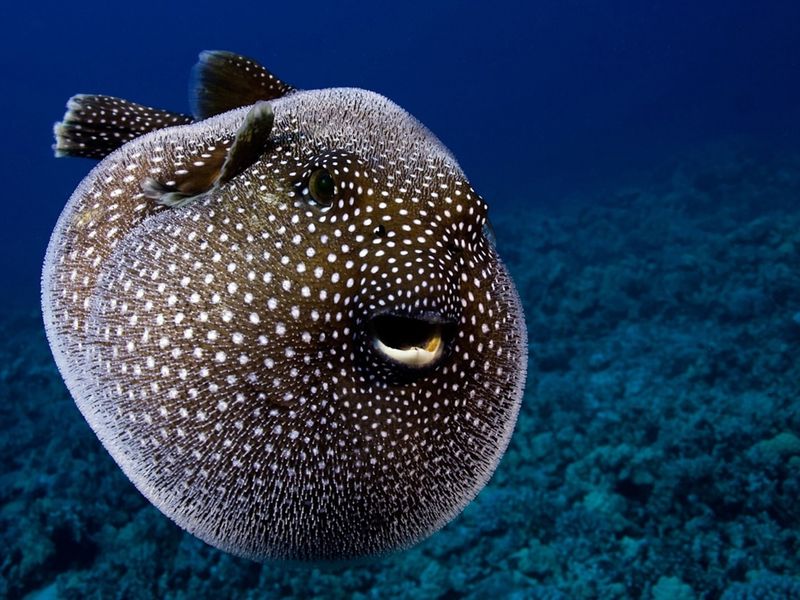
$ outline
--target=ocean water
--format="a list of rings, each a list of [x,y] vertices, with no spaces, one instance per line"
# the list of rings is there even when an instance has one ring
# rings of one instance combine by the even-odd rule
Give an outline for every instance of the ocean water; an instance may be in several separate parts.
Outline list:
[[[81,3],[28,3],[7,10],[1,60],[6,84],[1,95],[5,190],[0,329],[0,597],[19,598],[655,598],[800,598],[800,2],[542,2],[262,3]],[[386,558],[343,566],[260,564],[227,555],[184,533],[143,498],[106,453],[76,408],[55,367],[42,326],[38,282],[47,241],[66,200],[95,162],[52,157],[52,127],[74,93],[103,93],[186,113],[189,69],[203,49],[227,49],[251,56],[297,88],[356,86],[383,93],[420,119],[453,151],[476,190],[488,201],[499,248],[522,296],[529,336],[528,380],[511,445],[490,482],[463,514],[418,547]]]

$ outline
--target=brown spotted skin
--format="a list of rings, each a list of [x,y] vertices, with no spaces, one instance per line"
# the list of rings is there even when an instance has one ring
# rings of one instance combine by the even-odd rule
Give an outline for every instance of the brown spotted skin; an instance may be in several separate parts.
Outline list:
[[[492,244],[483,234],[487,210],[451,155],[434,136],[400,108],[377,94],[353,88],[298,92],[271,102],[275,116],[271,149],[244,173],[186,206],[168,209],[145,197],[140,186],[144,179],[191,175],[192,166],[231,142],[248,109],[240,109],[197,123],[153,132],[128,143],[101,162],[74,192],[52,235],[43,272],[43,306],[48,336],[59,368],[78,406],[106,448],[140,491],[176,523],[216,547],[253,559],[334,560],[383,554],[413,545],[454,518],[487,482],[507,446],[518,412],[526,370],[526,332],[518,295]],[[430,368],[409,370],[377,352],[370,323],[379,314],[424,316],[452,325],[443,356]],[[319,167],[332,173],[337,191],[329,208],[312,201],[304,182]]]

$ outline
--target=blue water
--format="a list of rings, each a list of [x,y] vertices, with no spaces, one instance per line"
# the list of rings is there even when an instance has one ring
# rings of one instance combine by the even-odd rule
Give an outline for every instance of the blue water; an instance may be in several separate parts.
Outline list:
[[[797,354],[800,330],[800,2],[692,2],[410,2],[110,3],[93,0],[79,3],[32,2],[7,7],[0,59],[4,190],[0,364],[0,530],[7,553],[0,561],[0,595],[159,597],[165,594],[279,597],[308,594],[455,598],[465,596],[568,597],[746,598],[768,589],[776,598],[800,596],[800,414]],[[528,317],[531,355],[529,379],[518,430],[494,481],[462,517],[419,548],[384,562],[338,571],[278,571],[225,556],[185,536],[141,499],[100,448],[57,376],[37,317],[40,268],[49,234],[68,196],[94,163],[87,160],[53,158],[51,128],[73,93],[104,93],[185,113],[189,69],[202,49],[226,49],[252,56],[297,88],[357,86],[383,93],[418,117],[452,149],[473,184],[490,204],[501,250],[517,282]]]

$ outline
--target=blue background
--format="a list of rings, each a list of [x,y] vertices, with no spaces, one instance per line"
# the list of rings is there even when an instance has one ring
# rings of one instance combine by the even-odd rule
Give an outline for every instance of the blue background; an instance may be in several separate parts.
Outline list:
[[[760,144],[797,146],[800,115],[800,2],[728,1],[704,2],[648,1],[426,2],[365,3],[349,2],[247,2],[189,3],[27,2],[5,9],[6,30],[0,42],[4,91],[1,95],[5,213],[0,226],[5,251],[0,254],[4,305],[33,306],[37,300],[39,268],[49,234],[71,191],[93,162],[52,158],[52,124],[61,118],[67,97],[79,92],[104,93],[179,111],[187,111],[187,75],[200,49],[227,49],[250,55],[296,87],[359,86],[383,93],[417,116],[453,150],[476,188],[497,208],[509,203],[535,203],[545,208],[557,206],[569,196],[616,182],[690,147],[731,136],[745,136]]]
[[[800,598],[800,9],[800,1],[586,1],[562,0],[471,2],[114,2],[6,2],[0,47],[3,211],[0,221],[0,548],[0,597],[237,598],[596,598]],[[83,421],[54,365],[39,315],[39,275],[48,237],[67,199],[95,161],[52,157],[52,128],[75,93],[103,93],[185,113],[190,69],[202,49],[223,49],[249,55],[298,88],[357,86],[381,92],[417,116],[453,150],[474,186],[490,204],[500,250],[523,300],[529,335],[528,377],[514,436],[490,483],[455,521],[408,552],[338,570],[261,565],[225,554],[182,532],[134,489]]]

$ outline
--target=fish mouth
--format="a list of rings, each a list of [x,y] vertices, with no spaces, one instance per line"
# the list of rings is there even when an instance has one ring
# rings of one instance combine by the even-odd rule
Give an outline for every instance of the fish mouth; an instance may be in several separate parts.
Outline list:
[[[434,313],[425,313],[413,316],[390,313],[382,313],[371,318],[369,322],[373,347],[380,356],[392,363],[396,363],[412,369],[423,369],[433,366],[439,362],[454,334],[455,324]]]

